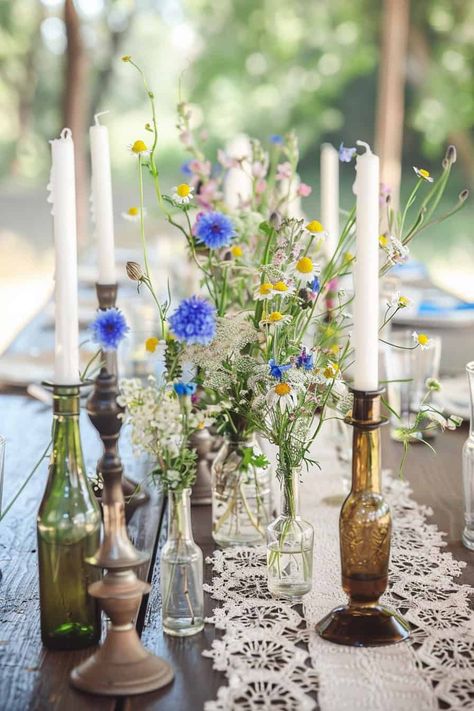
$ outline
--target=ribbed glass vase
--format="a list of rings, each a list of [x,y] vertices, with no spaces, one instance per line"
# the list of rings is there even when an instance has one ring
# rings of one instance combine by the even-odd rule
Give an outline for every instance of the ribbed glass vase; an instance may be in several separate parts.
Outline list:
[[[265,540],[265,529],[271,519],[271,466],[267,463],[260,467],[253,462],[262,453],[254,435],[244,441],[235,441],[225,440],[213,463],[212,470],[212,534],[214,541],[223,547],[229,546],[262,544]]]

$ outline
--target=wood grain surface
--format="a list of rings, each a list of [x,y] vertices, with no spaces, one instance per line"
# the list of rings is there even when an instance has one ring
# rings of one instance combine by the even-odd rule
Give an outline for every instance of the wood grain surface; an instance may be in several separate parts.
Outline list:
[[[153,567],[141,573],[151,579],[153,587],[148,600],[144,601],[137,621],[145,646],[172,663],[176,673],[174,682],[161,691],[124,700],[102,698],[72,690],[68,680],[70,670],[89,654],[90,650],[75,653],[47,652],[40,645],[35,518],[45,481],[47,465],[45,461],[0,527],[0,566],[4,575],[0,586],[0,711],[22,711],[28,709],[46,709],[71,711],[116,709],[175,711],[195,711],[202,709],[204,701],[215,697],[218,687],[226,682],[224,676],[212,670],[211,661],[200,654],[212,643],[216,630],[207,624],[204,632],[183,641],[164,635],[161,627],[159,581],[159,550],[166,536],[164,499],[155,492],[147,505],[136,510],[129,524],[129,532],[139,548],[149,550],[153,555]],[[433,509],[432,521],[446,533],[447,547],[456,558],[467,562],[461,580],[474,586],[473,553],[462,547],[463,507],[461,471],[461,449],[468,430],[464,428],[457,432],[448,432],[438,437],[435,446],[439,452],[436,456],[421,444],[413,446],[408,457],[405,474],[413,489],[415,499]],[[8,501],[27,474],[49,440],[51,417],[49,409],[23,396],[0,396],[0,429],[7,439],[7,458],[4,501]],[[209,506],[193,507],[193,523],[196,540],[207,557],[213,550]],[[84,416],[81,423],[83,444],[88,470],[93,471],[100,448],[96,433]],[[383,465],[397,468],[401,456],[401,446],[388,440],[388,430],[384,432]],[[134,461],[125,436],[121,448],[128,474],[139,479],[146,470],[146,463]],[[209,616],[215,603],[205,594],[205,614]],[[210,565],[206,565],[206,581],[211,577]]]

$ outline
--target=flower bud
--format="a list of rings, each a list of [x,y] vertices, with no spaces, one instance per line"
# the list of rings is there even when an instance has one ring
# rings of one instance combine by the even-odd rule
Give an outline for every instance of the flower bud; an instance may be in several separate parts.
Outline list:
[[[144,276],[142,269],[139,263],[132,261],[128,261],[126,264],[126,271],[129,278],[133,281],[141,282],[143,280]]]
[[[282,221],[281,216],[278,212],[274,211],[270,216],[269,222],[275,230],[279,230],[281,226]]]
[[[469,196],[469,191],[468,189],[464,189],[459,195],[459,200],[460,202],[464,202]]]
[[[443,167],[447,167],[455,163],[457,158],[457,154],[456,149],[454,145],[449,145],[446,152],[443,162]]]

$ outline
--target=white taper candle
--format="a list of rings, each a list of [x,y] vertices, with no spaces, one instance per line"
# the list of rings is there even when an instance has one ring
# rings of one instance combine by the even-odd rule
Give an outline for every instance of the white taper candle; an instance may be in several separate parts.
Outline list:
[[[77,252],[76,204],[75,183],[74,146],[70,129],[64,128],[59,139],[51,140],[52,163],[49,200],[52,204],[55,251],[55,347],[54,380],[55,384],[76,384],[79,380],[79,360]]]
[[[357,198],[356,209],[356,260],[354,270],[354,317],[353,340],[355,352],[354,375],[353,387],[357,390],[374,390],[378,388],[378,342],[379,298],[379,246],[378,242],[379,232],[379,158],[371,152],[370,145],[358,140],[357,144],[366,148],[366,153],[357,156],[356,165],[356,177],[353,190]]]
[[[98,249],[98,263],[99,267],[98,284],[114,284],[116,280],[114,245],[114,232],[112,186],[108,130],[106,126],[100,125],[99,118],[100,114],[95,114],[95,125],[90,127],[90,137],[92,176],[92,201]]]
[[[328,257],[331,258],[335,252],[339,238],[339,155],[337,150],[329,143],[324,143],[321,148],[320,167],[320,189],[321,211],[321,221],[324,228],[327,233],[327,239],[326,244]]]

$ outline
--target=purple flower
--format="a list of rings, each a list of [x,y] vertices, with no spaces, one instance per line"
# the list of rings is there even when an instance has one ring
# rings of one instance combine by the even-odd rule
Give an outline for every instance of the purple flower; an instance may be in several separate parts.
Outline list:
[[[216,331],[216,314],[214,306],[201,297],[193,296],[183,300],[169,319],[169,325],[171,330],[178,340],[191,344],[197,344],[208,345],[214,338]]]
[[[343,143],[341,142],[338,153],[339,153],[339,160],[342,162],[350,162],[355,155],[357,151],[356,147],[345,147]]]
[[[192,177],[193,173],[190,167],[191,160],[188,160],[182,164],[180,169],[183,174],[188,177]]]
[[[92,340],[99,345],[105,351],[111,351],[116,350],[119,344],[130,330],[123,314],[118,308],[110,308],[105,310],[99,310],[94,320],[90,325],[90,329],[92,333]]]
[[[312,292],[318,293],[320,289],[320,283],[318,277],[315,276],[312,282],[308,282],[308,284]]]
[[[307,353],[306,348],[303,348],[300,354],[296,359],[296,366],[305,370],[310,370],[314,367],[313,358],[313,353]]]
[[[283,137],[279,134],[274,134],[270,136],[270,142],[275,145],[282,145],[284,141]]]
[[[283,373],[291,368],[291,364],[278,365],[272,357],[269,362],[270,371],[270,375],[275,378],[282,380]]]
[[[180,397],[187,396],[191,396],[195,394],[197,388],[196,383],[192,382],[188,383],[180,382],[176,382],[173,386],[175,393]]]
[[[218,212],[208,212],[202,214],[195,226],[195,234],[198,241],[203,243],[209,248],[213,249],[228,246],[235,235],[234,227],[232,222],[225,214]]]

